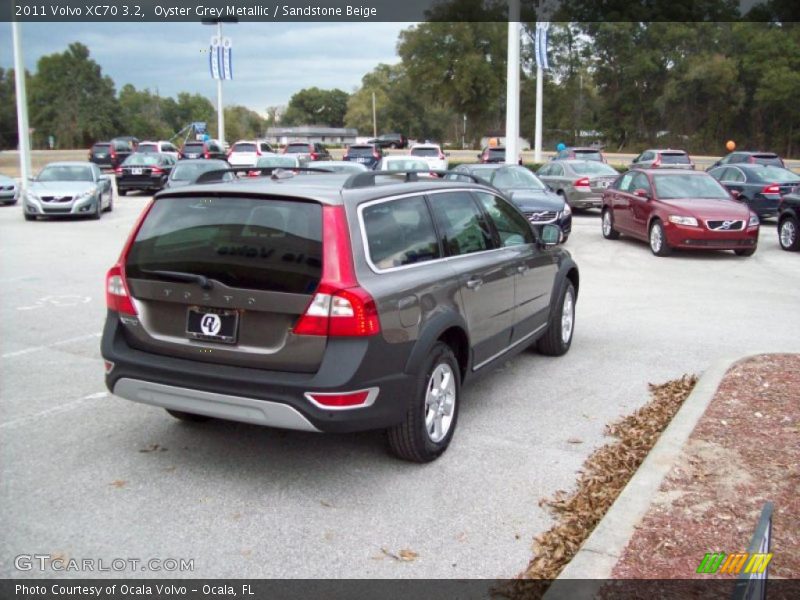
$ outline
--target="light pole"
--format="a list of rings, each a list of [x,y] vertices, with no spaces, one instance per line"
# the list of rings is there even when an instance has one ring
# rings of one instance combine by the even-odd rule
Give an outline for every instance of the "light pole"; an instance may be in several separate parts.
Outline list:
[[[519,122],[520,60],[520,5],[519,0],[509,0],[508,44],[507,53],[507,80],[506,115],[505,164],[517,164],[519,157]]]
[[[225,144],[225,131],[224,112],[222,90],[222,81],[223,75],[221,72],[217,80],[217,107],[218,135],[220,143]],[[207,25],[217,25],[217,39],[219,44],[222,45],[223,38],[222,35],[222,23],[225,22],[234,24],[238,22],[238,18],[234,17],[223,17],[219,18],[210,18],[202,19],[202,24]]]
[[[21,33],[19,21],[12,21],[13,50],[14,58],[16,102],[18,128],[18,142],[20,161],[21,183],[20,189],[22,193],[27,189],[28,179],[31,175],[29,131],[27,99],[26,92],[25,71],[21,45]]]

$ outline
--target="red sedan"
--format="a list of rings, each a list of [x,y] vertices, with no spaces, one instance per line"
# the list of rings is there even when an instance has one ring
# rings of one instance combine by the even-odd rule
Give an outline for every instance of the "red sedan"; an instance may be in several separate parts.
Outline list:
[[[658,256],[668,256],[673,249],[703,249],[732,250],[739,256],[750,256],[756,251],[759,229],[759,218],[742,202],[733,199],[729,192],[711,176],[704,172],[633,169],[618,178],[603,195],[602,218],[602,232],[605,239],[617,239],[621,233],[648,242],[653,253]]]

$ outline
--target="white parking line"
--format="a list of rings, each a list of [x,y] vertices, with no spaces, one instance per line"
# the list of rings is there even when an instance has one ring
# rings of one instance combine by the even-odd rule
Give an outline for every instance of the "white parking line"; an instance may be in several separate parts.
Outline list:
[[[98,338],[102,336],[102,332],[90,334],[76,337],[58,341],[46,345],[33,347],[0,355],[2,359],[18,357],[50,348],[86,340]]]
[[[70,411],[90,401],[108,397],[109,392],[100,392],[87,395],[78,399],[37,413],[0,424],[0,430],[7,429],[13,429],[32,422],[42,418]]]

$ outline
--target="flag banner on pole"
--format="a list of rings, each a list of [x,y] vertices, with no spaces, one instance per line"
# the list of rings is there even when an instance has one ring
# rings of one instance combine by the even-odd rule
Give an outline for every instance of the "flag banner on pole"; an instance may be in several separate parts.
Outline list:
[[[216,36],[212,36],[209,49],[209,66],[212,79],[220,79],[220,62],[219,57],[220,39]]]
[[[550,22],[537,22],[536,24],[534,44],[535,56],[537,67],[538,67],[546,71],[549,67],[547,56],[547,32],[550,25]]]
[[[222,79],[233,80],[232,67],[232,43],[230,38],[224,37],[221,45],[222,61]]]

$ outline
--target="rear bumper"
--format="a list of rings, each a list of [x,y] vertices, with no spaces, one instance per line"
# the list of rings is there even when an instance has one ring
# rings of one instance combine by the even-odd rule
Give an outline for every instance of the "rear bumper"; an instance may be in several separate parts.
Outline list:
[[[602,205],[603,191],[582,192],[573,189],[573,190],[566,193],[567,200],[571,207],[580,209],[591,208],[600,208]]]
[[[166,178],[131,180],[117,177],[116,181],[117,189],[132,190],[162,190],[166,182]]]
[[[156,354],[132,348],[128,343],[117,313],[109,311],[101,344],[102,357],[115,365],[105,378],[108,389],[116,395],[141,403],[231,420],[283,428],[330,432],[351,432],[390,427],[402,421],[415,390],[416,378],[403,372],[414,343],[388,344],[381,335],[364,338],[342,338],[329,340],[323,361],[316,373],[298,373],[266,370],[210,363]],[[304,396],[308,392],[336,392],[353,391],[377,387],[379,393],[370,406],[344,409],[327,409],[315,405]]]

